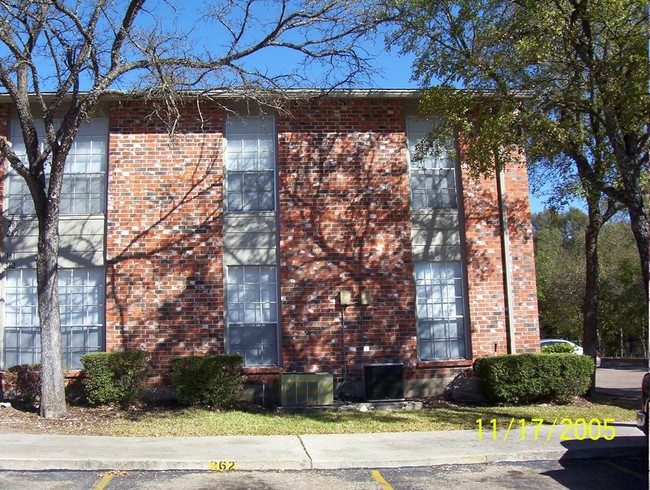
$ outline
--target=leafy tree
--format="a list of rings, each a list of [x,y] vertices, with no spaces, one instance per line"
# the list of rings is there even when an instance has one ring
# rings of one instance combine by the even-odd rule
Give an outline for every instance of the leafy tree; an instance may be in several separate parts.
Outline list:
[[[437,87],[427,89],[422,109],[427,114],[442,116],[443,122],[429,138],[433,149],[450,134],[459,130],[468,140],[466,160],[477,172],[496,172],[519,157],[513,148],[524,148],[529,162],[547,162],[561,173],[576,176],[588,204],[590,223],[586,235],[587,288],[584,301],[583,339],[585,351],[591,355],[595,352],[598,303],[598,271],[597,252],[598,232],[620,203],[627,210],[634,235],[647,297],[649,276],[649,238],[646,187],[649,161],[648,146],[648,3],[640,0],[517,0],[510,2],[495,0],[385,0],[386,14],[398,24],[387,42],[415,55],[414,78],[427,87],[439,82]]]
[[[540,315],[540,329],[543,337],[563,338],[575,341],[581,337],[581,328],[583,313],[581,306],[585,288],[584,233],[587,226],[587,216],[577,209],[572,209],[566,213],[560,214],[553,210],[548,210],[534,215],[533,221],[535,252],[535,260],[537,275],[538,303]]]
[[[589,224],[588,215],[574,208],[562,213],[551,210],[546,210],[533,216],[536,267],[541,330],[543,337],[556,337],[574,340],[580,338],[580,328],[584,313],[580,306],[585,290],[584,233]],[[645,339],[648,321],[647,305],[633,236],[628,223],[618,215],[601,228],[598,253],[600,276],[599,288],[600,294],[598,317],[599,321],[598,335],[600,355],[643,355],[646,349]]]
[[[20,158],[8,142],[0,139],[0,154],[26,182],[34,202],[39,228],[37,267],[38,309],[41,327],[42,361],[42,392],[40,414],[48,419],[63,416],[66,412],[64,393],[57,277],[58,271],[60,201],[65,162],[82,121],[90,116],[101,101],[119,88],[127,88],[131,97],[140,96],[155,100],[157,111],[172,133],[178,117],[176,106],[180,96],[215,89],[274,104],[289,88],[317,84],[324,87],[347,86],[368,72],[368,63],[357,41],[374,26],[361,4],[347,0],[311,0],[303,3],[286,0],[225,0],[205,3],[203,15],[192,16],[194,7],[168,1],[123,0],[107,1],[42,0],[35,2],[0,2],[0,83],[11,99],[21,128],[26,150],[26,159]],[[282,63],[267,64],[268,59],[283,59]],[[312,69],[315,65],[321,68],[320,79]]]
[[[601,232],[599,253],[600,257],[601,271],[599,325],[602,353],[609,356],[624,356],[644,357],[647,351],[648,305],[645,300],[642,278],[638,268],[633,236],[627,223],[621,220],[616,220],[605,225]]]

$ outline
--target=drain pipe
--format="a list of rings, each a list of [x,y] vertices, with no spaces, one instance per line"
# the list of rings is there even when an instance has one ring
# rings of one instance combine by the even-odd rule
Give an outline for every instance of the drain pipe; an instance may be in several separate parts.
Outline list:
[[[514,324],[514,319],[512,309],[513,302],[512,279],[512,272],[507,212],[507,208],[505,188],[505,169],[499,164],[497,156],[497,191],[499,207],[501,233],[502,255],[503,273],[504,283],[506,322],[506,330],[508,341],[508,354],[516,354]],[[499,155],[497,150],[494,155]]]

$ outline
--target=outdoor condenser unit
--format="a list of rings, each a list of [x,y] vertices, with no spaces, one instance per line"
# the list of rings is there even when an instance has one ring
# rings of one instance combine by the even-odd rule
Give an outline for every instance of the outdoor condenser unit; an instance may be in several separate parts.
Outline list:
[[[389,401],[404,400],[403,364],[399,363],[383,363],[381,364],[367,364],[363,366],[364,384],[365,397],[367,401]]]
[[[333,375],[329,373],[319,373],[315,374],[301,373],[287,373],[281,375],[280,383],[281,397],[281,405],[286,406],[329,405],[333,404]]]

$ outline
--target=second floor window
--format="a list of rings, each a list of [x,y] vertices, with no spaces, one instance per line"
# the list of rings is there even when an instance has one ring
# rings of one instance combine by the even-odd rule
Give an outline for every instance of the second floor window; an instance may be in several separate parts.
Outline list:
[[[434,209],[457,209],[456,168],[453,148],[451,144],[437,155],[424,155],[420,159],[418,145],[426,138],[432,128],[432,120],[414,118],[407,118],[407,135],[410,164],[410,181],[413,210]]]
[[[275,211],[275,170],[276,166],[275,151],[275,137],[274,118],[269,116],[257,116],[251,117],[229,116],[226,123],[226,178],[227,212],[248,212]]]
[[[82,124],[66,161],[65,171],[63,180],[60,205],[62,215],[91,215],[104,213],[105,207],[107,145],[108,123],[107,119],[94,119]],[[8,215],[31,215],[35,214],[33,203],[29,190],[24,180],[13,169],[9,168],[8,176],[7,211]],[[27,159],[24,145],[19,125],[16,123],[11,125],[11,138],[16,152],[27,166]],[[44,134],[42,126],[38,129],[40,136]]]

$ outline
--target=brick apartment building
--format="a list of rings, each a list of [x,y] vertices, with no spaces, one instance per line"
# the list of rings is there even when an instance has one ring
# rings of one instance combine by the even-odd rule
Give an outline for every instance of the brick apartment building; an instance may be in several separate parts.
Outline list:
[[[145,103],[125,99],[108,102],[81,130],[67,164],[61,219],[60,289],[65,361],[70,370],[79,369],[81,354],[102,350],[145,349],[151,353],[151,386],[167,384],[171,356],[238,352],[244,357],[247,380],[275,384],[281,372],[333,372],[336,381],[361,379],[363,364],[402,363],[407,395],[438,393],[453,374],[467,368],[479,356],[538,350],[539,341],[533,248],[525,165],[508,167],[499,187],[498,176],[473,180],[463,166],[462,145],[455,144],[445,155],[414,160],[415,145],[427,134],[431,123],[417,117],[417,91],[380,91],[337,92],[331,96],[294,102],[286,113],[255,110],[252,104],[226,100],[187,107],[172,139]],[[28,191],[18,176],[9,171],[3,182],[3,266],[0,315],[2,367],[38,362],[40,349],[35,282],[36,224]],[[22,139],[9,103],[0,101],[0,129],[19,150]]]

